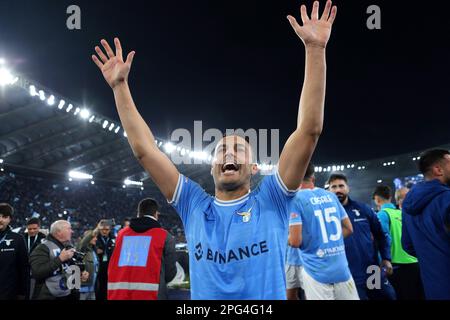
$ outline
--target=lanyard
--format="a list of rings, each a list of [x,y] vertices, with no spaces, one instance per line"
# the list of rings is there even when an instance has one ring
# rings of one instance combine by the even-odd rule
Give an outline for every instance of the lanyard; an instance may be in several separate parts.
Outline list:
[[[30,247],[30,237],[28,234],[28,253],[30,253],[31,249],[31,247],[33,247],[35,244],[37,240],[38,236],[39,235],[36,235],[33,242],[31,246]]]
[[[109,236],[107,239],[106,237],[106,241],[104,237],[101,237],[102,241],[104,244],[106,246],[109,240]]]

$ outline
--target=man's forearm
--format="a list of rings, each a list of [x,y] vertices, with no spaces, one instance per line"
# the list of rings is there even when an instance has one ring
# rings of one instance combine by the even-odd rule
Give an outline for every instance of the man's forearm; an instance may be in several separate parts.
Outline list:
[[[324,110],[326,83],[326,48],[314,46],[310,46],[306,48],[305,77],[301,96],[298,117],[298,124],[297,128],[302,130],[305,133],[309,133],[313,135],[320,135],[323,126]]]
[[[138,111],[135,105],[131,95],[130,89],[127,82],[122,82],[113,89],[116,105],[123,128],[127,134],[128,140],[135,156],[139,159],[142,158],[145,153],[150,151],[154,148],[157,149],[154,137],[150,129]]]

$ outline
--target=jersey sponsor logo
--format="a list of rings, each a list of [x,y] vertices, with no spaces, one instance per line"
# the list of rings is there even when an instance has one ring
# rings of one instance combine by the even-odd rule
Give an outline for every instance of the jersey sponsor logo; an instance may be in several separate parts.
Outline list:
[[[358,219],[354,219],[353,222],[358,222],[367,221],[367,219],[365,218],[360,218]]]
[[[195,246],[196,251],[195,249],[195,257],[197,260],[197,261],[201,259],[203,255],[202,245],[203,244],[199,243]]]
[[[318,197],[314,197],[310,198],[310,202],[314,205],[319,205],[325,203],[333,203],[333,199],[328,195],[326,195],[324,196]]]
[[[336,256],[345,253],[345,245],[340,245],[342,246],[330,247],[332,248],[319,249],[317,250],[316,255],[320,258],[322,258],[326,256],[330,257],[331,256]]]
[[[293,212],[290,214],[290,219],[293,219],[298,218],[299,215],[297,213]]]
[[[209,248],[206,249],[206,253],[205,260],[213,262],[219,264],[226,264],[235,261],[239,261],[261,255],[270,251],[267,245],[267,241],[261,241],[244,247],[240,247],[235,249],[231,249],[225,252],[215,251]],[[202,244],[198,243],[195,247],[195,252],[194,254],[197,261],[201,260],[203,257],[203,253]]]

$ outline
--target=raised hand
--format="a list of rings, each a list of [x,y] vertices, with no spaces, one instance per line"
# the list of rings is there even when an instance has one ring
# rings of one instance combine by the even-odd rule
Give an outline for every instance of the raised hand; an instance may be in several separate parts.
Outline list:
[[[301,5],[301,15],[303,26],[300,26],[294,17],[288,15],[288,19],[293,29],[303,42],[306,47],[313,46],[325,48],[331,35],[332,25],[335,19],[337,11],[337,7],[332,5],[332,1],[328,0],[322,15],[319,20],[319,1],[314,1],[311,18],[308,17],[307,10],[305,5]]]
[[[106,40],[102,39],[101,43],[107,55],[106,56],[99,46],[95,46],[95,50],[99,57],[99,59],[96,55],[92,55],[92,59],[102,72],[105,79],[113,90],[118,84],[128,81],[128,77],[131,67],[135,53],[136,52],[132,51],[128,54],[127,59],[124,63],[122,53],[122,48],[119,39],[115,37],[114,41],[116,50],[115,54]]]

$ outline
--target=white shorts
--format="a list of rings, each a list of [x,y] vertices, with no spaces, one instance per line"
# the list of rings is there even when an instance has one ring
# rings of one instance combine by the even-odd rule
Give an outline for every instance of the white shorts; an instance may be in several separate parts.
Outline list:
[[[286,264],[285,268],[286,278],[286,288],[289,289],[303,288],[303,283],[302,274],[303,266],[289,265]]]
[[[357,291],[356,286],[352,277],[348,281],[337,283],[331,284],[327,284],[321,283],[312,278],[303,268],[302,274],[303,278],[303,282],[305,295],[307,300],[360,300]]]

